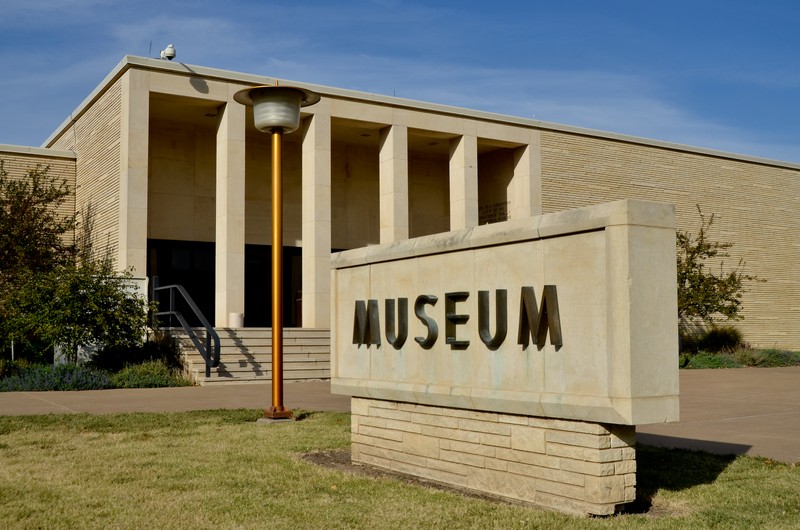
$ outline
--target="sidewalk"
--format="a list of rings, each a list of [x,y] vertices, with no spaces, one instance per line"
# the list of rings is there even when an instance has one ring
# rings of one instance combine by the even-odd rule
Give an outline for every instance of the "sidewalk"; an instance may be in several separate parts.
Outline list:
[[[781,368],[753,368],[680,371],[681,414],[679,423],[637,426],[637,441],[653,445],[688,448],[723,454],[744,454],[767,457],[780,461],[794,463],[800,462],[800,367]]]
[[[637,440],[642,443],[670,447],[679,447],[725,454],[733,453],[762,456],[785,462],[800,462],[800,367],[786,368],[759,368],[704,370],[681,370],[681,421],[676,423],[637,426]],[[18,415],[60,413],[165,412],[194,410],[268,407],[271,402],[271,386],[262,384],[250,385],[90,391],[82,392],[34,392],[0,393],[0,415]],[[293,409],[340,411],[349,411],[349,397],[330,394],[329,381],[289,383],[284,385],[284,404]]]
[[[249,408],[247,409],[268,408],[271,404],[271,384],[244,384],[238,385],[204,386],[148,389],[122,389],[72,392],[24,392],[0,393],[0,415],[19,415],[61,413],[91,413],[95,414],[137,412],[176,412],[196,410]],[[330,394],[330,381],[314,381],[310,382],[288,382],[284,384],[284,405],[291,409],[299,409],[329,411],[350,411],[350,397]]]

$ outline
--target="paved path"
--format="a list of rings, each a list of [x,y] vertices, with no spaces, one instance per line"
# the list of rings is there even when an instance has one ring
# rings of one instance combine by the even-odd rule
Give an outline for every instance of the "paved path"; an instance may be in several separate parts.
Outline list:
[[[242,385],[206,386],[148,389],[123,389],[71,392],[24,392],[0,393],[0,415],[15,415],[64,413],[172,412],[209,409],[264,408],[271,406],[271,384],[244,384]],[[346,396],[331,395],[329,381],[288,383],[284,384],[284,405],[293,409],[336,411],[349,411],[350,398]]]
[[[763,456],[785,462],[800,463],[800,367],[784,368],[753,368],[706,370],[680,370],[681,396],[681,419],[678,423],[637,426],[637,440],[644,443],[669,447],[683,447],[724,454],[745,454]]]
[[[680,371],[681,391],[681,421],[676,423],[639,426],[637,438],[640,442],[662,446],[690,448],[725,454],[746,454],[763,456],[786,462],[800,462],[800,367],[780,368],[705,370],[684,370]],[[85,392],[34,392],[0,393],[0,415],[16,415],[62,413],[164,412],[226,408],[263,408],[270,405],[271,393],[269,384],[231,386],[89,391]],[[285,405],[291,409],[349,411],[349,397],[330,394],[330,382],[285,383]]]

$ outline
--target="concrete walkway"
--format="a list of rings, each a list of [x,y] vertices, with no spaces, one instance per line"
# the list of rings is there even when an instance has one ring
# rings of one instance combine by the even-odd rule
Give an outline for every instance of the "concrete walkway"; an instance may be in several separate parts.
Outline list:
[[[238,385],[203,386],[148,389],[122,389],[72,392],[24,392],[0,393],[0,415],[18,415],[60,413],[91,413],[96,414],[134,412],[176,412],[198,410],[245,408],[249,409],[266,408],[271,405],[271,384],[243,384]],[[287,408],[326,411],[350,411],[350,397],[330,394],[330,381],[308,382],[287,382],[284,386],[284,403]]]
[[[680,371],[681,393],[681,421],[676,423],[637,426],[637,440],[647,444],[695,449],[724,454],[745,454],[763,456],[786,462],[800,462],[800,367],[782,368],[699,370],[684,370]],[[83,392],[34,392],[0,393],[0,415],[18,415],[60,413],[160,412],[236,408],[265,408],[271,404],[271,389],[269,385],[255,384],[232,386],[89,391]],[[340,411],[349,411],[349,397],[330,395],[330,382],[301,382],[285,384],[285,406],[294,409]]]
[[[680,371],[681,417],[679,423],[637,426],[637,441],[651,445],[697,449],[720,454],[746,454],[766,457],[785,462],[800,463],[800,367],[781,368],[754,368]]]

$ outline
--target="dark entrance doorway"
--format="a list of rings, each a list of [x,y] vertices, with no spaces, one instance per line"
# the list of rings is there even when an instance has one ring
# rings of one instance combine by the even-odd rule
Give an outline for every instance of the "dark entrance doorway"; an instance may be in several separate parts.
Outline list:
[[[246,327],[272,327],[272,311],[271,298],[272,294],[271,279],[272,270],[271,257],[272,245],[245,245],[245,309],[244,322]],[[302,249],[298,247],[283,247],[283,321],[285,327],[301,327],[300,306],[300,301],[302,290]]]
[[[148,244],[148,277],[158,276],[159,285],[179,284],[185,288],[208,320],[213,322],[215,302],[215,244],[211,242],[201,242],[149,239]],[[245,245],[245,306],[244,327],[270,327],[272,318],[271,297],[271,245]],[[302,289],[302,249],[298,247],[284,247],[283,256],[284,282],[283,318],[285,327],[301,327],[300,300]],[[192,326],[200,324],[186,307],[178,307]]]

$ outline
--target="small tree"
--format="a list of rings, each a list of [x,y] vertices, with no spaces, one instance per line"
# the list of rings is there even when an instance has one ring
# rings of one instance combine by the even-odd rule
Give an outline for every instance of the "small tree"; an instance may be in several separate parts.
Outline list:
[[[130,271],[116,272],[108,252],[98,258],[92,247],[93,214],[90,205],[86,209],[79,225],[76,215],[58,217],[56,208],[67,199],[70,191],[65,181],[60,183],[49,175],[49,168],[38,166],[21,179],[9,179],[0,160],[0,260],[0,295],[0,344],[13,340],[24,347],[42,343],[48,350],[57,345],[61,346],[70,360],[76,361],[79,347],[99,342],[108,346],[134,347],[141,344],[145,335],[147,320],[146,303],[142,295],[133,291]],[[77,238],[70,237],[78,227]]]
[[[699,319],[712,326],[718,318],[739,320],[743,318],[740,312],[746,282],[759,279],[755,276],[747,274],[743,271],[745,264],[742,259],[732,268],[726,268],[723,259],[729,257],[728,249],[732,247],[734,243],[711,241],[708,237],[708,232],[715,219],[715,215],[704,216],[698,204],[697,208],[700,219],[700,227],[696,237],[684,231],[677,231],[677,271],[678,293],[678,315],[682,322],[686,319]],[[706,265],[708,260],[720,260],[717,272]]]

